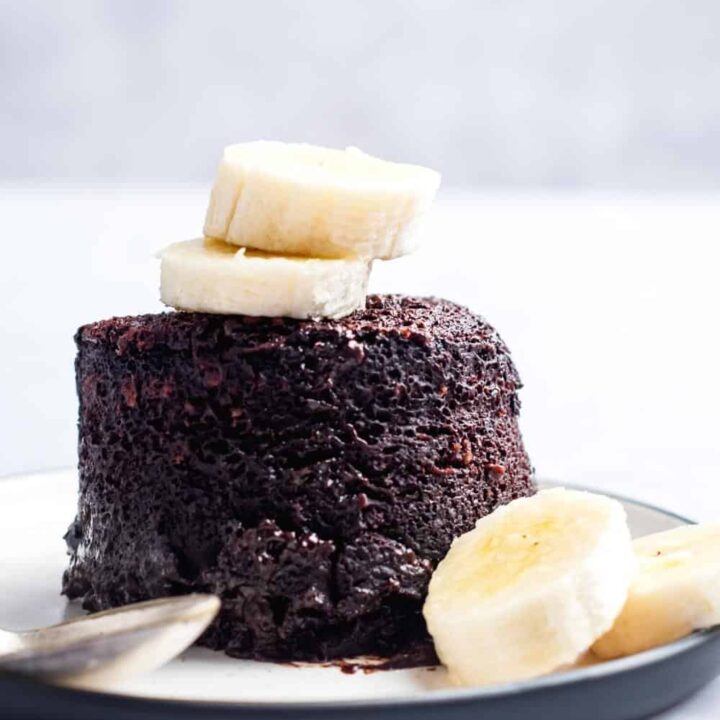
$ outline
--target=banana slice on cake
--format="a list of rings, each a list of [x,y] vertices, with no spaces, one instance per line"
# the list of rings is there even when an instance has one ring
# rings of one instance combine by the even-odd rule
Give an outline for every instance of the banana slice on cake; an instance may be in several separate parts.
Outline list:
[[[534,677],[575,662],[595,640],[610,628],[625,602],[636,564],[623,507],[616,501],[603,496],[560,488],[543,491],[532,497],[516,500],[478,521],[475,529],[457,538],[431,578],[428,595],[423,612],[439,658],[447,666],[452,680],[458,685],[480,685]]]
[[[720,524],[686,526],[640,538],[633,543],[640,567],[632,585],[626,605],[610,631],[598,640],[592,647],[594,653],[605,660],[635,653],[678,639],[696,630],[720,624]]]
[[[343,151],[304,144],[260,141],[229,146],[225,150],[211,194],[203,234],[240,246],[256,248],[270,252],[325,258],[359,257],[389,259],[412,252],[418,243],[417,225],[434,198],[441,176],[435,171],[419,166],[386,162],[351,147]]]
[[[161,253],[161,302],[177,309],[211,313],[300,318],[338,318],[364,307],[371,262],[360,259],[315,259],[275,255],[239,248],[211,239],[198,239],[172,244]]]

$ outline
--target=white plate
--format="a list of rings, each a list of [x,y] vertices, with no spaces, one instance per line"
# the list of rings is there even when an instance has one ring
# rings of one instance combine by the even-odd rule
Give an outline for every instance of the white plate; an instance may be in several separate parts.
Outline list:
[[[145,698],[163,698],[172,700],[235,703],[305,704],[314,702],[408,700],[415,702],[423,696],[431,697],[449,688],[443,668],[428,668],[345,674],[336,667],[284,665],[233,659],[205,649],[192,649],[157,672],[105,688],[109,692]],[[73,470],[0,479],[0,567],[3,571],[0,586],[0,627],[16,630],[57,623],[80,612],[75,604],[69,604],[60,593],[61,577],[67,563],[63,536],[75,513],[77,477]],[[668,529],[688,522],[672,514],[629,500],[622,500],[628,514],[632,531],[635,536]],[[617,661],[564,674],[571,679],[577,675],[616,665]]]

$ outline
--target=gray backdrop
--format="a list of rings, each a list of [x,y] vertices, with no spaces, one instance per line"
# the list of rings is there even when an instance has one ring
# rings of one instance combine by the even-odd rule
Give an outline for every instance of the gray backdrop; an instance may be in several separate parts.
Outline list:
[[[163,0],[0,1],[0,179],[147,180],[210,181],[222,145],[255,138],[295,139],[340,146],[351,144],[388,157],[425,163],[443,170],[446,185],[553,186],[708,188],[720,181],[720,6],[719,0],[209,0],[186,2]]]

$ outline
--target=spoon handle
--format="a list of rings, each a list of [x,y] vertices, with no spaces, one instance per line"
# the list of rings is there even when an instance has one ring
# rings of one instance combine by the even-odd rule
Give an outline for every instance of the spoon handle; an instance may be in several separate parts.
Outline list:
[[[24,674],[44,678],[68,678],[72,676],[83,676],[96,669],[117,661],[136,648],[146,643],[157,631],[152,628],[141,628],[118,633],[107,637],[101,636],[85,638],[77,644],[51,646],[36,644],[32,647],[21,648],[6,655],[0,656],[0,670]]]
[[[215,617],[220,607],[220,600],[212,595],[197,594],[163,599],[130,605],[76,619],[51,627],[15,634],[0,631],[0,671],[24,674],[69,684],[93,684],[155,669],[179,654],[195,641]]]

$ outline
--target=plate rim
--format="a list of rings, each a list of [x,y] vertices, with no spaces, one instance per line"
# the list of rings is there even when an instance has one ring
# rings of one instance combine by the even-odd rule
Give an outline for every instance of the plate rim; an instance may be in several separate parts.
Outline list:
[[[469,688],[445,688],[415,696],[368,698],[340,700],[277,701],[273,702],[194,699],[178,699],[170,697],[134,695],[106,690],[65,686],[26,677],[0,673],[0,679],[40,687],[80,700],[87,699],[131,707],[152,706],[153,711],[192,710],[208,711],[212,710],[223,713],[240,712],[270,713],[275,712],[327,712],[345,710],[366,711],[378,711],[419,706],[442,706],[450,704],[494,700],[596,680],[651,666],[692,651],[711,641],[720,639],[720,626],[696,632],[667,644],[632,655],[588,666],[528,679]],[[697,524],[695,520],[651,503],[621,494],[570,482],[562,482],[541,476],[533,478],[539,487],[562,487],[601,494],[627,504],[653,511],[687,525]],[[77,473],[77,468],[61,467],[38,471],[0,475],[0,483],[30,477],[49,476],[65,473]]]

